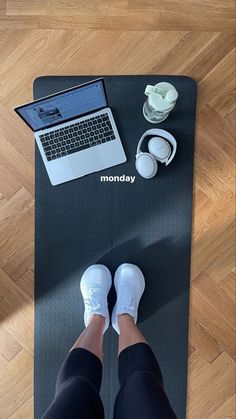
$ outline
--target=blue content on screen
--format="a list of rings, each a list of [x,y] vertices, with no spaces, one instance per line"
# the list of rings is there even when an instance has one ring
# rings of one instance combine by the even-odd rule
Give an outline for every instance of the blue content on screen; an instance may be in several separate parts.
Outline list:
[[[70,91],[64,92],[56,96],[47,98],[34,103],[29,104],[17,109],[18,112],[34,131],[43,129],[44,128],[57,123],[61,123],[71,118],[79,116],[96,110],[103,107],[107,106],[107,101],[102,80],[98,80],[97,82],[82,86]]]

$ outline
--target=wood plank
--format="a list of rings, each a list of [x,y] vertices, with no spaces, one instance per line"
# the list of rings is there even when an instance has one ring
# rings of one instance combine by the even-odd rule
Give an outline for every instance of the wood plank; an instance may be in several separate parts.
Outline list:
[[[15,219],[19,214],[27,214],[28,212],[33,206],[34,201],[30,193],[23,187],[22,187],[11,199],[0,206],[0,225],[2,229],[2,234],[6,228],[5,226],[6,224],[10,224],[11,219]]]
[[[25,249],[25,245],[30,242],[32,243],[33,231],[32,231],[34,216],[33,198],[25,191],[21,194],[25,200],[27,207],[23,211],[19,213],[13,218],[11,218],[11,224],[5,223],[1,217],[0,232],[1,238],[0,242],[1,248],[1,262],[0,266],[6,265],[7,269],[11,271],[9,264],[14,263],[14,255],[22,255],[29,249]],[[21,261],[16,262],[20,265]],[[30,265],[32,266],[32,261],[30,261]],[[28,197],[30,200],[29,202]]]
[[[214,414],[225,401],[225,399],[231,397],[234,393],[234,364],[231,358],[226,353],[222,353],[213,364],[209,364],[203,371],[191,380],[189,387],[189,400],[188,417],[192,419],[207,418]]]
[[[192,254],[192,266],[191,271],[193,280],[200,272],[210,269],[212,263],[218,264],[217,259],[220,263],[222,260],[222,249],[225,250],[232,247],[232,242],[234,239],[234,216],[232,211],[233,201],[233,197],[232,192],[227,192],[221,195],[221,200],[215,205],[211,207],[208,213],[207,221],[206,221],[201,234],[197,232],[197,227],[195,228],[196,234],[194,238],[194,246]],[[221,273],[227,274],[232,271],[232,266],[228,267],[227,264],[221,268]],[[230,265],[232,262],[231,256],[225,260],[230,260]]]
[[[233,302],[235,305],[236,287],[236,275],[233,271],[228,275],[220,282],[219,283],[219,287],[223,289],[223,290]]]
[[[1,0],[0,5],[0,17],[3,16],[7,15],[6,14],[6,0]]]
[[[200,324],[203,329],[208,330],[210,335],[220,346],[223,350],[229,354],[232,359],[235,359],[236,356],[235,351],[235,332],[228,324],[225,320],[222,315],[218,310],[218,308],[213,306],[209,304],[209,300],[205,298],[201,291],[198,288],[198,287],[194,280],[192,283],[192,314],[194,318]]]
[[[214,143],[216,148],[218,148],[217,152],[227,156],[227,160],[229,158],[234,162],[235,144],[235,131],[234,126],[235,118],[235,114],[233,111],[229,113],[229,118],[231,114],[231,120],[227,124],[227,117],[222,118],[216,110],[212,106],[206,105],[203,110],[198,113],[198,122],[197,133],[200,134],[200,140],[198,137],[199,146],[203,145],[204,147],[205,139],[210,139],[210,144]],[[211,154],[211,146],[209,143],[208,149]],[[217,150],[213,147],[213,151]]]
[[[1,370],[1,369],[5,367],[7,365],[8,361],[0,354],[0,372]]]
[[[13,110],[5,109],[0,103],[0,130],[1,136],[5,138],[14,148],[19,153],[33,166],[34,164],[34,140],[32,132],[23,122],[16,114]],[[8,52],[9,55],[9,49]]]
[[[200,81],[211,71],[215,68],[215,67],[235,46],[233,33],[205,32],[193,32],[188,31],[185,34],[176,45],[174,49],[167,51],[163,59],[158,60],[154,67],[150,71],[160,73],[167,74],[171,73],[175,67],[175,74],[187,74],[195,79],[195,80]],[[212,50],[214,50],[215,54],[212,54]]]
[[[196,379],[197,376],[201,374],[208,366],[208,364],[205,359],[203,359],[200,353],[197,350],[193,352],[189,358],[188,363],[188,367],[189,377],[190,375],[192,381],[193,377]]]
[[[44,15],[49,16],[54,15],[71,16],[115,16],[126,15],[128,6],[128,0],[106,0],[105,3],[98,0],[90,0],[90,2],[83,0],[78,1],[74,0],[67,1],[45,0],[38,2],[31,0],[7,0],[7,6],[6,11],[7,15],[16,15],[31,16],[38,15],[42,16]]]
[[[19,409],[17,409],[10,417],[9,415],[9,419],[30,419],[34,417],[33,409],[34,403],[33,396],[32,395],[26,402],[21,405]]]
[[[225,245],[225,250],[220,259],[217,255],[210,265],[206,268],[206,273],[210,275],[212,277],[214,277],[215,281],[219,282],[220,281],[235,267],[235,246],[233,234],[233,230],[232,229],[232,234],[230,239],[226,246]]]
[[[234,138],[235,131],[236,129],[236,124],[235,111],[233,108],[233,110],[225,115],[224,120],[224,124],[231,133],[232,137]],[[235,141],[234,143],[234,153],[235,151]]]
[[[235,315],[235,305],[228,297],[224,292],[206,272],[199,275],[193,282],[193,288],[195,292],[197,290],[201,297],[201,299],[205,299],[208,303],[210,307],[219,312],[220,315],[229,326],[234,330],[236,329],[235,324],[236,320]]]
[[[32,385],[33,381],[32,372],[28,371],[22,378],[21,380],[17,382],[14,386],[10,388],[8,392],[4,394],[1,398],[1,402],[0,413],[2,412],[3,418],[8,418],[20,407],[32,396]]]
[[[177,31],[181,30],[190,31],[199,31],[200,28],[203,31],[234,31],[234,8],[230,6],[224,14],[220,13],[213,15],[211,11],[211,7],[208,7],[207,13],[203,13],[187,5],[183,8],[183,1],[176,11],[173,7],[173,1],[172,6],[158,10],[134,10],[128,9],[126,15],[123,10],[114,14],[108,13],[104,10],[102,14],[95,15],[87,12],[82,14],[82,18],[76,13],[67,14],[54,16],[54,12],[50,11],[51,15],[47,12],[42,11],[42,14],[38,15],[31,11],[31,15],[26,14],[22,15],[21,13],[14,15],[14,10],[8,8],[6,16],[0,16],[0,24],[3,29],[52,29],[59,28],[69,30],[81,30],[82,28],[88,30],[115,30],[138,31],[147,30],[151,31],[162,30],[172,30]]]
[[[235,417],[235,407],[236,405],[235,400],[235,396],[233,395],[222,405],[208,418],[211,419],[223,419],[221,418],[230,419],[234,419]]]
[[[152,72],[155,73],[164,72],[162,73],[169,74],[174,65],[175,70],[177,74],[185,74],[184,70],[187,62],[188,64],[194,62],[198,61],[198,56],[205,56],[203,49],[207,47],[217,37],[217,33],[207,32],[192,32],[187,31],[184,35],[178,42],[175,47],[170,49],[170,51],[166,51],[166,53],[163,59],[158,60],[154,67],[152,67]]]
[[[4,326],[0,325],[0,353],[1,355],[5,360],[9,362],[10,361],[20,352],[22,348],[18,341],[11,335],[5,330]]]
[[[0,319],[4,324],[4,329],[25,349],[29,354],[33,355],[33,332],[34,312],[32,300],[24,293],[19,288],[0,268],[0,298],[1,304]]]
[[[21,276],[17,279],[16,283],[19,288],[33,300],[34,296],[34,273],[29,269]]]
[[[23,305],[24,309],[20,315],[27,321],[32,323],[33,317],[34,312],[33,311],[32,300],[15,284],[0,268],[0,295],[2,299],[2,306],[4,302],[13,308],[20,309]]]
[[[34,249],[34,237],[28,238],[28,237],[23,241],[23,245],[18,246],[14,246],[10,247],[15,251],[5,259],[1,265],[1,267],[7,274],[12,280],[16,281],[19,279],[24,277],[30,269],[33,269]],[[28,216],[31,217],[33,213],[28,213]],[[20,221],[22,223],[22,217]],[[33,226],[33,219],[32,224]]]
[[[0,394],[1,400],[3,395],[7,394],[8,390],[10,390],[17,382],[21,381],[24,376],[30,371],[32,375],[33,359],[26,351],[22,350],[12,359],[12,361],[7,364],[5,368],[2,369],[1,374],[1,380],[2,384],[0,390]],[[1,412],[1,406],[0,409],[0,417],[2,417]]]
[[[215,360],[222,352],[222,350],[218,342],[215,341],[209,334],[207,330],[205,329],[191,316],[190,321],[190,340],[191,344],[195,349],[200,356],[202,361],[204,360],[209,363]]]
[[[184,32],[175,33],[173,32],[139,32],[134,34],[129,32],[113,31],[109,31],[109,37],[105,31],[98,32],[38,31],[33,31],[29,33],[24,33],[21,49],[15,49],[12,44],[9,50],[1,76],[5,91],[2,100],[5,106],[13,108],[15,106],[28,101],[32,99],[32,91],[31,87],[34,79],[40,74],[48,73],[57,74],[77,74],[78,70],[78,62],[80,62],[80,74],[84,74],[88,73],[88,65],[90,74],[102,74],[105,68],[109,69],[105,73],[110,74],[118,73],[125,74],[131,72],[135,74],[146,73],[148,68],[153,67],[157,59],[156,55],[150,54],[150,50],[155,50],[157,44],[159,46],[158,59],[161,60],[169,50],[175,46],[177,41],[182,38]],[[22,64],[22,70],[18,77],[9,83],[8,76],[14,62],[20,60]],[[98,54],[105,50],[107,52],[102,60],[97,60],[97,55],[93,52],[95,43]],[[33,58],[31,52],[35,45],[38,45]],[[22,129],[21,136],[25,135],[25,130]],[[28,140],[32,145],[31,137],[27,136]],[[0,53],[5,48],[3,43]],[[53,54],[55,60],[50,60]],[[138,58],[139,66],[135,64]],[[64,48],[60,48],[63,42]],[[123,51],[126,51],[125,56]]]
[[[6,368],[1,369],[1,381],[2,383],[0,391],[1,404],[0,405],[0,418],[7,418],[19,407],[27,400],[32,396],[32,392],[33,372],[32,374],[33,362],[32,357],[23,350],[5,367]]]
[[[233,217],[233,208],[234,195],[232,191],[228,189],[227,191],[221,194],[222,200],[217,201],[215,196],[212,195],[210,200],[206,193],[207,191],[204,193],[202,189],[206,189],[204,183],[204,187],[199,183],[199,190],[196,194],[196,207],[194,223],[194,239],[196,243],[205,235],[211,235],[208,233],[217,234],[217,227],[219,220],[224,213],[224,224],[223,228],[225,228],[232,223]]]
[[[22,155],[22,154],[16,151],[16,149],[0,134],[0,165],[5,165],[10,172],[13,173],[16,178],[24,185],[29,192],[34,193],[34,176],[33,165],[28,162]],[[19,166],[19,161],[21,163]]]
[[[7,198],[8,201],[15,193],[16,193],[20,190],[22,186],[22,182],[15,176],[12,174],[8,167],[7,168],[5,164],[0,164],[0,179],[1,195],[2,199],[0,201],[0,208],[4,203],[3,199]]]
[[[203,43],[202,47],[199,51],[194,60],[190,59],[186,59],[183,71],[184,74],[188,74],[192,77],[198,81],[201,81],[208,73],[212,71],[217,64],[233,49],[235,45],[233,32],[219,32],[215,35],[211,32],[213,36],[212,37],[210,43]],[[192,54],[190,50],[190,58]],[[214,54],[211,52],[214,51]]]
[[[204,79],[200,82],[199,87],[200,92],[198,106],[199,111],[204,106],[208,104],[213,106],[219,103],[225,96],[229,99],[225,102],[224,111],[221,116],[223,116],[234,109],[234,96],[232,96],[232,92],[235,88],[234,75],[235,49],[232,49],[226,57],[224,57]],[[225,77],[220,77],[223,73]]]
[[[233,190],[235,180],[233,174],[234,164],[233,155],[229,155],[224,149],[222,145],[222,139],[218,140],[217,136],[221,136],[221,132],[214,131],[214,136],[212,135],[213,131],[212,130],[210,135],[205,135],[210,128],[209,126],[214,121],[207,119],[204,115],[200,114],[199,116],[198,137],[198,142],[196,148],[196,152],[199,157],[196,168],[197,170],[205,173],[208,179],[209,183],[219,189],[219,192],[224,192],[229,189]],[[207,190],[206,193],[214,199],[214,194]],[[228,141],[230,142],[230,137],[228,137]],[[201,178],[198,184],[200,186]],[[225,132],[223,137],[225,139]],[[202,183],[204,185],[203,180]]]

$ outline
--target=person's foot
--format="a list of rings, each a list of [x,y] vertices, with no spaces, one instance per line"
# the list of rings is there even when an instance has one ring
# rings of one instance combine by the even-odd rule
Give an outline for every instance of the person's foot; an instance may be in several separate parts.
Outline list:
[[[145,288],[145,280],[143,275],[140,269],[135,264],[124,263],[118,267],[115,273],[114,282],[115,287],[117,295],[117,301],[114,307],[112,314],[112,325],[119,335],[120,332],[118,322],[118,316],[122,314],[127,314],[133,317],[135,324],[137,321],[138,311],[138,307],[140,300]]]
[[[111,273],[105,265],[98,264],[88,267],[82,276],[80,284],[80,287],[84,302],[85,307],[84,316],[84,321],[86,328],[94,315],[102,315],[105,319],[104,334],[107,329],[109,325],[110,321],[109,313],[108,309],[107,296],[111,287],[112,283]]]

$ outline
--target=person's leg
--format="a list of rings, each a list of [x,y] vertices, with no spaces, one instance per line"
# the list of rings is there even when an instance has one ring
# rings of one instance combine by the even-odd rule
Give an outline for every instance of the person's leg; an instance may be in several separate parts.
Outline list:
[[[100,391],[102,376],[102,358],[103,334],[105,319],[99,315],[94,315],[91,319],[88,325],[81,334],[74,344],[66,358],[58,374],[56,385],[56,394],[60,392],[60,389],[64,382],[71,378],[71,377],[80,376],[88,378],[98,391]]]
[[[103,334],[105,318],[98,315],[94,315],[87,326],[73,346],[63,363],[58,375],[56,386],[55,397],[53,401],[45,413],[42,419],[95,419],[104,419],[104,411],[102,402],[99,395],[102,377],[102,352]]]
[[[147,343],[144,337],[134,322],[134,318],[127,314],[123,314],[118,316],[118,323],[120,331],[119,340],[119,345],[118,354],[127,347],[134,344],[142,342],[143,343]]]
[[[152,419],[177,419],[174,413],[164,390],[161,370],[157,360],[151,348],[147,343],[144,337],[134,322],[133,318],[128,315],[120,315],[118,321],[120,330],[119,345],[119,354],[118,363],[119,379],[121,388],[116,399],[114,410],[114,419],[128,419],[135,416],[136,419],[141,419],[145,418]]]
[[[117,302],[112,315],[112,324],[114,328],[119,334],[119,358],[118,363],[119,379],[121,387],[115,402],[114,411],[114,419],[129,419],[134,416],[137,419],[177,419],[173,411],[164,390],[161,370],[154,354],[136,324],[138,312],[138,307],[144,288],[144,278],[142,273],[137,266],[129,264],[124,264],[119,267],[115,276],[115,284],[117,295]]]
[[[54,400],[44,415],[42,419],[104,419],[104,411],[102,402],[99,394],[101,385],[102,375],[102,355],[103,335],[109,324],[109,315],[107,305],[107,297],[111,284],[111,277],[110,273],[106,267],[102,265],[94,265],[86,270],[81,280],[81,291],[83,296],[85,307],[84,319],[86,328],[85,329],[75,343],[67,356],[59,372],[57,380],[55,396]]]
[[[58,375],[55,394],[55,398],[41,419],[104,419],[104,408],[99,394],[102,377],[102,364],[100,359],[91,352],[83,348],[74,348],[69,353],[63,363]]]
[[[95,355],[102,361],[103,356],[103,352],[102,348],[103,344],[103,332],[105,324],[105,318],[100,315],[94,315],[91,319],[89,323],[73,346],[71,350],[78,348],[82,348],[89,351]]]

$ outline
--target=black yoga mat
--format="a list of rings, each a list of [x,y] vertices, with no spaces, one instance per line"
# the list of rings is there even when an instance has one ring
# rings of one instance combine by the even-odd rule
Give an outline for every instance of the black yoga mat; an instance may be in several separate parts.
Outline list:
[[[36,147],[36,237],[35,272],[35,419],[39,419],[53,398],[57,372],[67,352],[83,329],[83,306],[79,286],[81,275],[87,266],[96,263],[105,263],[114,274],[117,266],[123,262],[131,262],[140,266],[146,278],[146,289],[140,305],[139,326],[157,356],[163,372],[166,392],[179,419],[185,419],[188,345],[188,322],[189,302],[193,169],[196,95],[196,84],[192,79],[182,76],[148,76],[105,76],[109,100],[128,159],[126,163],[55,187],[51,186],[39,153]],[[138,140],[146,130],[155,127],[165,129],[174,135],[178,143],[177,155],[169,166],[159,165],[158,175],[149,181],[142,178],[135,171],[135,154]],[[141,109],[145,100],[144,92],[146,84],[155,84],[160,81],[167,81],[173,84],[179,92],[178,102],[166,121],[158,125],[151,124],[144,119]],[[107,419],[112,419],[113,403],[118,389],[117,370],[117,336],[111,327],[105,335],[103,384],[101,393],[105,408]],[[40,77],[34,81],[34,97],[39,98],[95,78],[82,76],[74,77]],[[134,183],[122,182],[100,182],[101,175],[112,176],[136,176]],[[113,296],[111,292],[110,299],[112,305]]]

